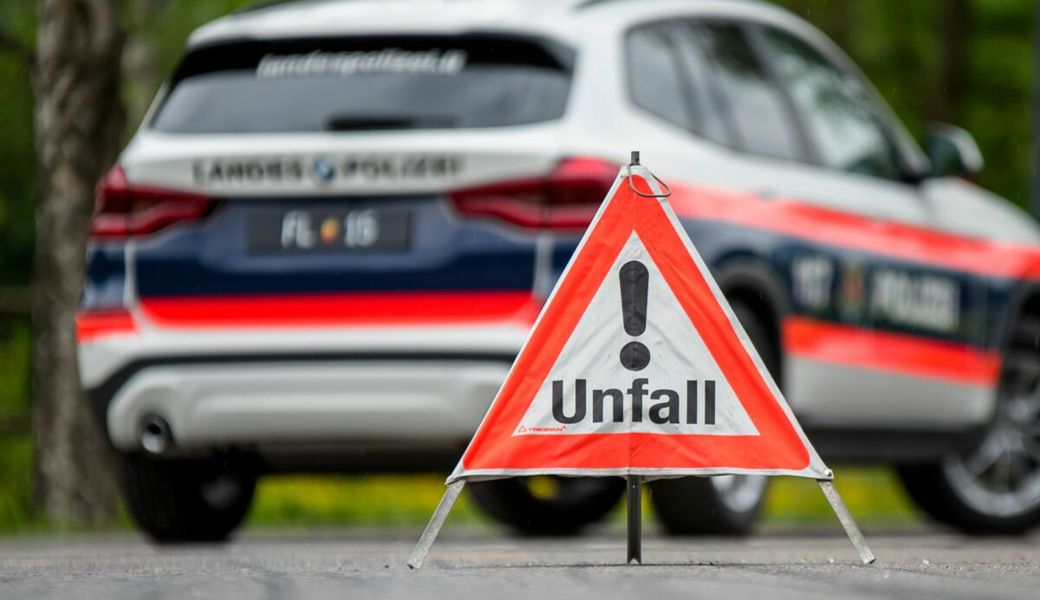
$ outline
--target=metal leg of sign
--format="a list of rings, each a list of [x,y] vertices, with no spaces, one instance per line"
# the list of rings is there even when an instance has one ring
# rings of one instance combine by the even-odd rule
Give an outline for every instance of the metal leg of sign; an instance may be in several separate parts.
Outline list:
[[[413,551],[407,564],[413,569],[421,568],[431,547],[465,484],[463,479],[449,484],[438,506]]]
[[[628,540],[627,563],[630,564],[634,561],[641,564],[641,477],[636,475],[628,475],[627,480],[627,496]]]
[[[864,537],[845,505],[832,481],[828,480],[818,480],[820,487],[859,556],[864,565],[874,563],[876,558],[868,546]]]

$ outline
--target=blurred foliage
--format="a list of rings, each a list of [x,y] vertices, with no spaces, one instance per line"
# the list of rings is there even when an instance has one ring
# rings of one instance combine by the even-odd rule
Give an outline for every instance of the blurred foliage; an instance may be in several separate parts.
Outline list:
[[[987,163],[978,183],[1028,209],[1030,204],[1032,99],[1034,2],[1030,0],[916,0],[905,2],[878,2],[874,0],[776,0],[826,32],[856,62],[918,140],[929,121],[949,122],[965,128],[975,136]]]
[[[1034,6],[1030,0],[919,0],[881,3],[874,0],[780,0],[776,1],[820,27],[851,55],[918,139],[928,121],[941,120],[961,125],[975,135],[988,162],[979,183],[1023,206],[1028,206],[1031,168],[1031,101]],[[325,521],[343,523],[359,520],[376,523],[424,521],[440,493],[440,479],[382,478],[339,479],[279,478],[263,483],[252,523]],[[33,196],[35,184],[32,130],[32,90],[26,58],[0,47],[0,287],[26,285],[30,280],[33,242]],[[123,0],[124,19],[129,35],[124,65],[130,121],[136,126],[163,79],[173,70],[190,30],[252,0]],[[0,436],[0,531],[32,527],[29,472],[31,446],[27,436]],[[0,414],[20,418],[28,414],[29,333],[25,320],[0,316]],[[869,470],[837,483],[856,513],[886,515],[900,520],[914,517],[887,471]],[[814,484],[786,479],[777,482],[767,508],[772,520],[816,519],[826,507]],[[34,38],[35,1],[0,0],[0,33],[30,49]],[[472,519],[473,510],[464,504],[456,519]]]
[[[46,530],[46,524],[33,508],[31,500],[31,466],[32,444],[28,435],[0,435],[0,533],[9,534]]]
[[[256,500],[247,523],[256,526],[280,525],[301,527],[358,525],[384,527],[403,526],[422,526],[429,518],[444,492],[444,476],[432,475],[398,476],[383,475],[377,476],[333,477],[299,476],[275,476],[263,478],[260,482]],[[467,495],[463,495],[450,514],[452,523],[486,523],[486,519],[479,513]]]
[[[344,477],[276,476],[261,480],[256,502],[248,520],[251,526],[289,526],[302,527],[335,526],[421,527],[426,523],[444,491],[443,476],[378,476]],[[868,528],[919,523],[919,516],[889,469],[854,467],[836,469],[835,483],[849,508],[861,524]],[[789,477],[773,479],[764,513],[763,525],[766,529],[791,525],[818,525],[835,529],[839,526],[817,483],[812,480]],[[452,511],[449,523],[494,527],[475,507],[468,494],[464,494]],[[615,526],[624,527],[625,508],[620,503],[609,519]],[[653,520],[652,505],[644,500],[645,519],[648,524]]]
[[[24,56],[0,47],[0,286],[27,285],[30,279],[34,229],[33,208],[35,181],[35,165],[33,135],[32,92],[29,67]],[[124,22],[129,32],[124,68],[126,73],[125,96],[130,112],[129,121],[135,128],[162,81],[174,68],[190,32],[202,24],[255,1],[248,0],[122,0]],[[28,0],[0,0],[0,33],[31,50],[34,40],[35,18],[35,2]]]
[[[867,526],[904,525],[920,521],[920,514],[904,491],[894,472],[883,468],[844,467],[835,469],[835,484],[847,506],[860,524]],[[772,482],[764,511],[766,525],[811,524],[818,523],[836,525],[836,520],[816,481],[791,477],[778,477]]]
[[[0,286],[28,283],[33,245],[33,195],[35,171],[34,167],[32,115],[32,92],[25,57],[9,52],[0,51]],[[0,26],[6,34],[27,48],[33,43],[34,20],[32,14],[33,3],[8,0],[0,0]]]

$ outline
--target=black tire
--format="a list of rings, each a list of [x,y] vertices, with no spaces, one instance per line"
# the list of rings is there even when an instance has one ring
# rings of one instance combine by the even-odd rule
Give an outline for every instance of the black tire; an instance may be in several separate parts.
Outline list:
[[[659,480],[650,483],[652,505],[666,533],[673,535],[747,535],[754,530],[763,506],[768,484],[766,478],[761,476],[726,476],[709,478],[693,477]],[[766,367],[775,378],[779,372],[779,352],[776,342],[764,322],[751,307],[738,299],[731,301],[731,307],[760,355]]]
[[[528,478],[522,477],[473,483],[467,486],[476,503],[487,515],[508,526],[521,535],[538,536],[566,536],[578,534],[586,527],[602,520],[619,501],[625,490],[624,479],[614,477],[598,478],[580,478],[558,477]],[[538,486],[551,488],[547,492],[537,490]]]
[[[1040,496],[1035,491],[1040,472],[1040,352],[1036,349],[1040,336],[1040,319],[1024,316],[1016,324],[1005,350],[995,415],[977,446],[967,453],[949,455],[939,463],[898,467],[898,473],[911,499],[933,519],[968,534],[985,535],[1017,535],[1026,533],[1040,523]]]
[[[243,520],[251,505],[256,483],[255,471],[246,462],[221,459],[191,460],[167,460],[130,456],[123,459],[121,481],[128,511],[139,528],[157,543],[217,542],[227,539]]]
[[[691,477],[651,481],[651,500],[657,515],[666,533],[679,536],[696,535],[742,536],[752,533],[756,527],[764,500],[767,482],[763,476],[726,476],[713,478]],[[738,486],[754,486],[745,496],[751,499],[739,504],[719,486],[719,481],[725,481]]]
[[[962,533],[970,535],[1021,535],[1027,533],[1040,522],[1040,508],[1010,517],[996,517],[981,512],[966,503],[956,487],[952,486],[945,475],[942,465],[899,466],[898,474],[908,494],[916,505],[935,521],[953,528]]]

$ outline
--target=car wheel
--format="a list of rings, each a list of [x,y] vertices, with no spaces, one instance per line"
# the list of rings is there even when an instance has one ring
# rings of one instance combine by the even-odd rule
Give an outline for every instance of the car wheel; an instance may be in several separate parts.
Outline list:
[[[747,535],[753,531],[763,504],[767,487],[767,478],[763,476],[727,475],[708,477],[691,477],[658,480],[651,483],[651,500],[657,515],[665,531],[672,535]]]
[[[1037,342],[1040,338],[1040,319],[1024,317],[1017,325],[1004,356],[995,415],[979,443],[970,452],[949,455],[938,464],[899,467],[899,474],[910,496],[925,512],[938,521],[972,534],[1021,534],[1040,523],[1040,354],[1037,350]]]
[[[625,480],[615,477],[596,478],[543,476],[539,477],[523,477],[472,483],[468,486],[476,503],[485,513],[523,535],[563,536],[576,534],[586,527],[602,520],[619,501],[625,490]]]
[[[255,471],[239,461],[230,462],[222,459],[192,460],[155,459],[138,456],[130,456],[123,459],[121,481],[129,513],[138,526],[154,541],[160,543],[201,542],[213,542],[225,540],[243,520],[252,502],[256,481]]]
[[[694,477],[659,480],[651,483],[651,499],[657,515],[666,532],[673,535],[745,535],[753,531],[761,511],[768,485],[766,476],[727,475],[704,478]],[[770,373],[776,378],[779,371],[779,354],[775,341],[763,321],[751,307],[735,298],[730,305]]]

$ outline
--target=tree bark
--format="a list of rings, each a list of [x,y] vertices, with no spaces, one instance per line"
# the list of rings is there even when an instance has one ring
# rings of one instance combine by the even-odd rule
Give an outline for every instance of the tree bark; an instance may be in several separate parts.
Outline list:
[[[124,125],[120,67],[124,36],[120,26],[117,0],[38,0],[38,30],[33,79],[36,98],[34,115],[39,191],[36,213],[36,243],[32,306],[34,338],[33,371],[34,394],[33,425],[36,446],[35,487],[39,507],[54,521],[75,524],[97,524],[114,518],[118,500],[112,454],[90,412],[80,386],[76,354],[75,315],[84,281],[85,253],[96,183],[117,154]]]

